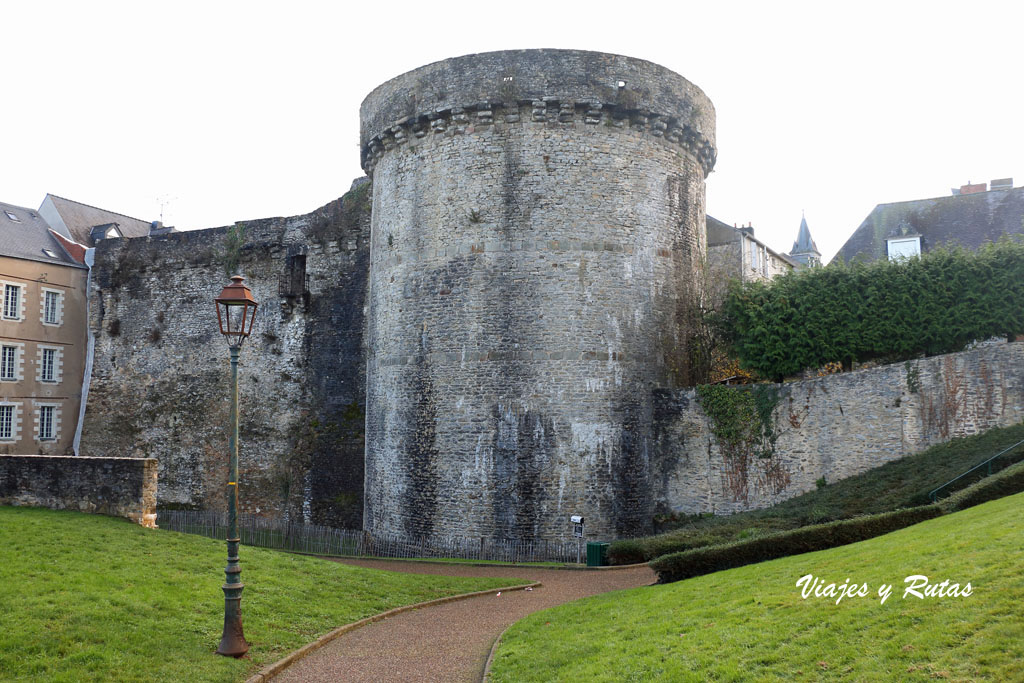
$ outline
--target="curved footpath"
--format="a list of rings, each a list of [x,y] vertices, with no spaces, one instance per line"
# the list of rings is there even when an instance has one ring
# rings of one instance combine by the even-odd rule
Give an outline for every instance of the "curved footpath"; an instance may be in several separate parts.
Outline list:
[[[646,564],[622,569],[566,570],[528,567],[486,566],[377,560],[338,560],[348,564],[401,572],[455,576],[478,576],[515,577],[543,584],[530,591],[521,590],[471,598],[401,613],[342,635],[293,664],[272,679],[276,682],[357,681],[438,681],[480,681],[489,652],[495,640],[508,626],[530,613],[577,599],[610,591],[653,584],[656,576]]]

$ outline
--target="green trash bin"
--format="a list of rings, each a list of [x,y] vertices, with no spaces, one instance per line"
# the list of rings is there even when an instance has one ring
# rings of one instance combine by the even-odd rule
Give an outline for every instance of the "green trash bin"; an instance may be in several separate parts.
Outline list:
[[[587,557],[586,566],[592,567],[607,566],[607,562],[608,548],[610,544],[607,542],[587,542]]]

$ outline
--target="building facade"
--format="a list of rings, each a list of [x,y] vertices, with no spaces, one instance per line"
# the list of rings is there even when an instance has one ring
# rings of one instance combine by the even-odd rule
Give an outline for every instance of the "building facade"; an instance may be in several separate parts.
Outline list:
[[[87,331],[86,310],[88,268],[77,260],[36,210],[0,203],[0,287],[2,291],[2,308],[0,312],[0,452],[15,454],[72,454],[81,403],[81,392],[85,367]]]
[[[743,282],[772,279],[796,268],[799,264],[786,255],[780,254],[755,237],[753,226],[736,228],[708,215],[706,223],[709,304],[714,308],[722,303],[727,292],[729,281],[734,279]]]

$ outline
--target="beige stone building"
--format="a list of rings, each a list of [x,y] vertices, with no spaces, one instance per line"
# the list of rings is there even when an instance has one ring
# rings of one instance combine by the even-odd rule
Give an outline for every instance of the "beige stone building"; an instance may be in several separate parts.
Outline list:
[[[759,280],[769,280],[800,266],[791,256],[776,252],[754,236],[753,227],[736,228],[708,215],[706,221],[707,237],[707,259],[709,275],[709,293],[713,307],[717,307],[724,300],[729,281],[735,279],[744,282]]]
[[[71,454],[80,408],[87,339],[86,310],[88,269],[84,264],[84,249],[54,232],[37,210],[0,203],[0,381],[0,452],[11,454]]]

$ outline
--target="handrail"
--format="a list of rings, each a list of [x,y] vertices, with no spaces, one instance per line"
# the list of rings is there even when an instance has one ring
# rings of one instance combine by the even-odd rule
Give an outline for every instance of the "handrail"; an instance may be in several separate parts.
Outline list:
[[[937,501],[938,494],[941,490],[981,468],[988,465],[988,475],[991,475],[991,462],[997,458],[1024,444],[1024,440],[1021,440],[963,473],[933,490],[928,494],[929,498],[933,503]]]

